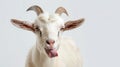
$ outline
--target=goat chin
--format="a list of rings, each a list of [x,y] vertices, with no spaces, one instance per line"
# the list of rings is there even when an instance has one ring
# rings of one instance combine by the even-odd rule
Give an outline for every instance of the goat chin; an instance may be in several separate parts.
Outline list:
[[[57,52],[58,52],[59,55],[57,57],[51,58],[49,57],[45,51],[41,52],[42,51],[37,50],[36,45],[32,47],[32,48],[29,53],[27,57],[26,64],[26,66],[24,67],[82,67],[82,59],[79,53],[80,53],[79,50],[74,43],[73,40],[72,40],[69,38],[61,38],[60,41],[60,46]]]

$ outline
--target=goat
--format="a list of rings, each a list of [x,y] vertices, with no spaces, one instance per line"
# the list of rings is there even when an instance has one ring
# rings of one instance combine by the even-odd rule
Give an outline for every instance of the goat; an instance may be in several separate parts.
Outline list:
[[[36,40],[37,38],[36,44],[31,49],[27,57],[27,58],[26,62],[25,67],[82,67],[82,60],[79,50],[75,45],[72,39],[66,38],[61,36],[61,33],[65,31],[73,29],[78,27],[83,23],[84,19],[82,18],[78,20],[64,22],[64,20],[59,16],[63,13],[65,13],[67,16],[68,14],[65,8],[61,7],[57,8],[54,14],[50,14],[46,12],[43,11],[39,6],[35,5],[34,5],[30,7],[26,10],[28,11],[32,10],[36,12],[37,16],[37,19],[33,22],[35,23],[30,23],[27,21],[23,21],[15,19],[11,19],[12,24],[16,26],[17,27],[30,31],[31,31],[36,34]]]

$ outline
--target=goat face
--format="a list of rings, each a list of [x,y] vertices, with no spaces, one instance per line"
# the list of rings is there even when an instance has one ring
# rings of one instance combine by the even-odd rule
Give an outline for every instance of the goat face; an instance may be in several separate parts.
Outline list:
[[[35,29],[34,33],[36,34],[38,39],[37,39],[40,43],[39,48],[43,49],[44,48],[47,53],[49,57],[53,57],[58,55],[56,51],[59,47],[59,39],[61,30],[64,26],[64,23],[62,19],[56,14],[51,15],[47,13],[44,13],[40,15],[39,16],[33,25],[34,25],[34,29]],[[54,51],[54,52],[51,51],[55,50]]]
[[[83,19],[76,20],[74,21],[70,21],[64,22],[62,18],[59,16],[63,13],[67,14],[68,15],[67,11],[62,7],[59,7],[55,12],[55,14],[44,13],[42,9],[38,6],[34,5],[36,6],[32,6],[26,11],[33,10],[37,13],[38,16],[34,23],[31,23],[31,24],[26,21],[22,21],[14,19],[11,20],[14,25],[20,28],[28,30],[34,32],[37,36],[37,49],[42,52],[48,55],[50,58],[58,56],[57,49],[59,48],[59,44],[60,40],[59,41],[60,33],[67,30],[73,29],[81,25],[81,23],[85,20]]]

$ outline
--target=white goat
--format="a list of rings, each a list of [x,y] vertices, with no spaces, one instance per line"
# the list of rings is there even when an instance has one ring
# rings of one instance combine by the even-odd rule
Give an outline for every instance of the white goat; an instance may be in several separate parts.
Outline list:
[[[34,10],[37,14],[38,17],[37,18],[34,23],[29,23],[26,21],[22,21],[14,19],[11,20],[12,24],[13,24],[18,27],[24,29],[31,31],[35,33],[37,37],[36,45],[34,45],[31,49],[29,53],[26,62],[26,66],[24,67],[82,67],[82,60],[80,55],[78,54],[80,53],[78,49],[75,45],[73,41],[71,39],[67,38],[64,38],[60,36],[61,32],[63,32],[67,30],[70,30],[77,27],[81,25],[84,20],[85,19],[81,19],[73,21],[69,21],[64,23],[63,19],[59,16],[63,13],[67,14],[68,15],[67,11],[62,7],[57,8],[57,11],[56,9],[55,14],[44,13],[42,9],[39,6],[35,5],[27,9],[27,11],[32,10]]]

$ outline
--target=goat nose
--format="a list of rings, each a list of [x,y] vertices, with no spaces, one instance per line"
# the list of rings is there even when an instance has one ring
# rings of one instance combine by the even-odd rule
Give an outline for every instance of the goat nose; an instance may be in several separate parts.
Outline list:
[[[53,40],[46,40],[46,43],[50,45],[52,45],[56,42]]]

